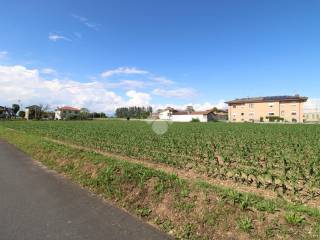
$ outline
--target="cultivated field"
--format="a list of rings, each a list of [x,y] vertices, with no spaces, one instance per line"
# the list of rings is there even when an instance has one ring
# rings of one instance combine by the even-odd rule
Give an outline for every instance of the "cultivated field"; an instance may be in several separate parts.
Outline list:
[[[290,239],[294,237],[313,239],[320,237],[320,214],[317,208],[320,202],[320,125],[276,125],[208,123],[173,123],[165,134],[157,135],[152,129],[152,125],[142,121],[109,121],[67,122],[30,122],[16,121],[0,122],[0,136],[24,148],[19,137],[27,139],[24,143],[38,140],[40,155],[30,146],[23,149],[43,161],[45,154],[52,158],[62,156],[63,160],[59,165],[66,164],[68,160],[77,157],[62,154],[67,149],[76,149],[80,152],[78,158],[85,160],[91,157],[80,155],[84,152],[92,152],[92,159],[96,158],[96,154],[119,161],[133,162],[153,171],[145,170],[139,174],[139,184],[147,182],[147,189],[152,184],[156,192],[162,191],[158,184],[152,182],[156,177],[161,182],[161,177],[152,172],[160,170],[167,174],[176,173],[176,178],[181,180],[177,191],[176,185],[164,186],[163,195],[152,200],[148,199],[152,204],[145,208],[140,207],[142,203],[147,206],[145,197],[148,193],[145,187],[138,186],[142,199],[137,200],[139,210],[134,209],[135,213],[162,228],[176,237],[191,239],[196,238],[209,239],[214,236],[243,238],[260,238]],[[106,181],[115,181],[122,174],[130,174],[130,172],[122,172],[124,167],[103,169],[99,162],[93,165],[96,170],[90,177]],[[125,196],[136,189],[114,188],[107,198],[121,202],[121,206],[130,210],[130,201]],[[180,196],[169,196],[170,188],[174,188],[173,192],[178,191]],[[167,220],[159,211],[157,204],[163,206]],[[180,219],[176,219],[175,210],[179,212]],[[106,179],[100,179],[98,173],[103,174]],[[197,218],[190,217],[197,211]],[[175,221],[184,227],[175,226]],[[141,180],[141,175],[146,174],[145,179]],[[208,192],[208,187],[212,193],[212,197]],[[107,169],[110,175],[105,176]],[[228,218],[229,222],[225,222],[224,218]],[[89,187],[96,189],[97,185]],[[188,219],[191,226],[187,225]],[[170,204],[174,204],[171,210]]]

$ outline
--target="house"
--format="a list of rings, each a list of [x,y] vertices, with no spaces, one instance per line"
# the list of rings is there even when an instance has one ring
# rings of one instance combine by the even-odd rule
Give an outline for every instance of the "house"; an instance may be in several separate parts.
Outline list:
[[[25,119],[29,120],[32,119],[40,119],[41,117],[42,108],[41,107],[36,105],[34,105],[26,107],[25,114]]]
[[[159,115],[159,119],[162,120],[171,120],[172,115],[176,112],[178,111],[170,107],[167,107],[167,108],[161,111],[160,111]]]
[[[176,122],[190,122],[194,119],[198,119],[201,122],[206,122],[216,120],[221,117],[219,116],[211,110],[203,111],[187,111],[177,110],[170,107],[168,107],[159,113],[159,119],[162,120],[168,120]]]
[[[9,119],[15,116],[15,114],[12,108],[11,108],[0,106],[0,119]]]
[[[190,122],[194,119],[198,119],[200,122],[204,122],[213,121],[214,119],[214,115],[212,110],[209,110],[205,111],[196,111],[192,112],[184,111],[177,111],[172,114],[171,119],[172,121],[177,122]]]
[[[320,123],[320,110],[318,109],[305,109],[304,112],[304,122],[311,123],[318,123],[316,122]]]
[[[78,117],[80,114],[80,109],[68,106],[64,106],[64,107],[57,108],[55,112],[55,120],[60,120],[65,119],[69,117]]]
[[[272,121],[276,120],[277,121],[296,122],[300,123],[303,122],[304,111],[303,104],[307,101],[308,97],[302,97],[298,95],[292,96],[274,96],[262,97],[246,98],[236,99],[225,103],[229,105],[228,106],[229,121],[234,122],[253,122]]]

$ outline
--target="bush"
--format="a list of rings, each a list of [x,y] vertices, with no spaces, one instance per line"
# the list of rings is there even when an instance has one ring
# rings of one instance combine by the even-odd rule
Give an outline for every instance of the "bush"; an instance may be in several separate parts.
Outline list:
[[[199,122],[201,121],[197,118],[192,118],[191,122]]]
[[[269,122],[280,122],[284,121],[284,118],[282,118],[278,116],[268,116],[265,118],[269,120]]]
[[[80,118],[80,116],[75,114],[68,114],[65,116],[65,120],[79,120]]]

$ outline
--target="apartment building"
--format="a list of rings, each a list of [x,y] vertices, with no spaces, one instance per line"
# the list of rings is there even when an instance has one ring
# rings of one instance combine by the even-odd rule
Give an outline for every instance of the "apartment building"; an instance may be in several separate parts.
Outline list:
[[[298,95],[292,96],[276,96],[262,97],[248,98],[236,99],[225,103],[228,104],[228,116],[230,122],[255,122],[268,121],[277,117],[281,120],[287,122],[303,122],[304,113],[303,106],[304,102],[306,102],[308,98],[306,97],[302,97]]]

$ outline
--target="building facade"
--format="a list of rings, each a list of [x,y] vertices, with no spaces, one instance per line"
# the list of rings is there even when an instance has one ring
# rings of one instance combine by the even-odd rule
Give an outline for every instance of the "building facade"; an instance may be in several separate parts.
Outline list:
[[[172,121],[177,122],[190,122],[195,119],[199,120],[201,122],[207,122],[216,120],[219,121],[225,121],[227,118],[227,113],[225,112],[214,113],[213,110],[199,111],[190,111],[176,110],[172,108],[169,107],[161,111],[160,112],[158,116],[160,120]]]
[[[308,123],[320,123],[320,110],[318,109],[307,109],[305,110],[304,111],[304,121]]]
[[[207,110],[209,111],[200,111],[190,112],[182,111],[178,111],[172,114],[171,119],[172,121],[177,122],[190,122],[195,119],[199,120],[201,122],[206,122],[211,121],[215,118],[214,117],[212,110]]]
[[[79,116],[80,114],[80,109],[72,107],[66,106],[65,107],[61,107],[57,109],[56,108],[55,115],[55,120],[61,120],[67,118],[67,117],[72,115],[73,116]]]
[[[30,120],[35,119],[39,119],[41,118],[42,110],[41,106],[34,105],[26,107],[25,112],[25,119]]]
[[[225,103],[228,104],[228,117],[230,122],[260,122],[273,121],[296,122],[300,123],[304,121],[304,109],[303,107],[304,103],[309,98],[297,95],[293,96],[278,96],[266,97],[248,98],[236,99]]]

